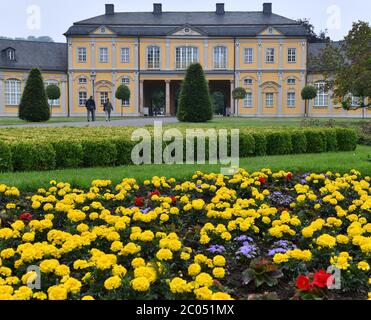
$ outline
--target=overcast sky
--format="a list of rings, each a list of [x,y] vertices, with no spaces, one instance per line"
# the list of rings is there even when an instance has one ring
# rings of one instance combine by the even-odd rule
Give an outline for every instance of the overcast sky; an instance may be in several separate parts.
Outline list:
[[[339,40],[343,38],[351,27],[353,20],[371,21],[371,0],[365,0],[277,0],[268,1],[256,0],[164,0],[76,0],[14,0],[10,1],[0,0],[0,35],[11,37],[26,37],[30,35],[38,36],[47,35],[59,42],[66,42],[63,34],[74,22],[95,16],[104,14],[104,3],[115,3],[115,11],[151,11],[153,2],[163,2],[163,11],[214,11],[216,2],[225,2],[227,11],[262,11],[262,2],[273,2],[273,12],[286,17],[295,19],[307,17],[314,24],[317,32],[328,28],[330,37],[334,40]]]

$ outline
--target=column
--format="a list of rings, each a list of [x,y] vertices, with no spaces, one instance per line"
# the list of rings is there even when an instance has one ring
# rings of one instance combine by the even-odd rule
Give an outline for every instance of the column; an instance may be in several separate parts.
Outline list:
[[[112,69],[115,70],[116,68],[117,63],[116,62],[117,59],[116,58],[117,53],[116,52],[116,41],[114,40],[112,40]]]
[[[91,48],[91,68],[94,69],[95,69],[95,45],[96,47],[95,43],[96,44],[94,39],[93,39],[90,44]]]
[[[66,80],[64,77],[61,82],[62,88],[62,100],[63,98],[62,107],[62,114],[63,116],[67,116],[67,95],[66,84]]]
[[[135,104],[135,111],[136,115],[139,115],[139,73],[137,72],[135,72],[134,77],[134,90],[135,96],[134,94]]]
[[[282,116],[283,115],[282,110],[282,104],[283,92],[282,94],[283,86],[283,73],[281,72],[279,72],[279,86],[278,90],[279,90],[278,96],[277,113],[278,116]]]
[[[117,87],[116,76],[116,72],[112,72],[112,83],[113,85],[111,95],[111,102],[114,109],[113,113],[114,112],[115,113],[117,112],[116,107],[116,93]],[[121,112],[121,108],[122,106],[120,104],[120,112]],[[121,115],[121,113],[119,114]]]
[[[140,90],[139,105],[139,115],[143,115],[144,107],[144,82],[142,79],[140,82],[140,88],[139,92]]]
[[[166,70],[170,70],[170,39],[166,39]]]
[[[239,106],[237,101],[237,106],[235,106],[235,100],[233,98],[233,90],[235,89],[235,85],[234,80],[231,80],[230,83],[230,93],[231,91],[230,100],[230,115],[234,115],[233,116],[238,114],[238,110],[237,112]]]
[[[283,41],[281,38],[279,41],[279,70],[282,70],[283,68]]]
[[[134,60],[135,70],[138,70],[139,68],[139,43],[138,38],[135,43],[135,47]]]
[[[69,38],[68,41],[68,69],[71,70],[73,65],[73,51],[72,42]]]
[[[4,113],[4,109],[5,97],[4,93],[5,91],[5,85],[3,77],[3,74],[0,70],[0,114]]]
[[[263,108],[262,101],[262,87],[261,89],[262,81],[262,73],[260,72],[258,72],[258,100],[257,115],[260,116],[261,116],[263,112],[262,113]]]
[[[302,49],[302,53],[301,57],[302,56],[301,63],[301,67],[304,71],[306,69],[307,59],[307,54],[306,43],[307,43],[306,41],[302,41],[301,45]]]
[[[305,86],[306,85],[305,72],[301,72],[301,90],[299,94],[300,94],[303,89]],[[301,100],[301,96],[299,96],[301,101],[301,114],[304,115],[305,111],[305,102],[302,98]],[[309,109],[309,106],[308,107]]]
[[[209,45],[208,40],[207,38],[204,42],[204,68],[205,70],[209,70],[209,60],[208,62],[209,54]]]
[[[258,47],[258,70],[260,71],[262,68],[262,40],[259,40]]]
[[[170,100],[170,85],[171,81],[170,80],[166,80],[165,82],[166,86],[166,116],[171,116],[171,112],[170,107],[171,109]]]
[[[74,74],[73,72],[69,72],[68,76],[68,80],[69,86],[68,85],[69,97],[69,105],[70,115],[74,114],[73,113],[73,109],[74,103],[73,104],[74,99],[73,94],[73,78]]]

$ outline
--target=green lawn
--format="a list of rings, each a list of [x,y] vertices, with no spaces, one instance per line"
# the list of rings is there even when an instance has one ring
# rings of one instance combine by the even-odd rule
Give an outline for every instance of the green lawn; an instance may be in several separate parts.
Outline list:
[[[215,165],[148,165],[146,166],[133,166],[109,168],[93,168],[79,169],[59,170],[43,172],[26,172],[6,173],[0,174],[0,183],[16,186],[23,190],[35,190],[40,187],[47,187],[50,180],[55,179],[59,181],[69,182],[78,187],[86,187],[90,186],[91,181],[95,179],[109,179],[116,183],[120,182],[123,178],[128,177],[136,178],[139,182],[156,175],[161,176],[174,177],[178,179],[190,177],[195,171],[200,170],[204,172],[219,172],[221,166]],[[282,170],[291,171],[296,173],[313,172],[324,172],[328,171],[344,173],[348,172],[352,169],[356,169],[362,172],[363,175],[371,175],[371,147],[363,146],[359,146],[355,152],[347,152],[299,155],[271,156],[241,159],[239,166],[246,169],[250,172],[264,168],[270,168],[275,171]]]

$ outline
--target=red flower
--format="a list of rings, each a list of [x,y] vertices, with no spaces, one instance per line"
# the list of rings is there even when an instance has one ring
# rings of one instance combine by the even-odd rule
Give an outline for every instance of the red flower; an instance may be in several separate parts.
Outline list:
[[[320,288],[324,288],[327,286],[327,282],[328,280],[332,275],[325,272],[327,271],[324,270],[320,270],[314,274],[314,280],[312,284],[312,285],[316,286]]]
[[[160,196],[160,192],[156,189],[155,191],[150,193],[150,197],[154,196],[155,195]]]
[[[262,176],[260,178],[259,176],[259,181],[261,184],[265,184],[266,182],[266,178]]]
[[[289,179],[289,181],[292,180],[293,176],[294,175],[290,172],[289,172],[286,177],[288,181]]]
[[[137,197],[135,200],[135,206],[139,207],[143,206],[144,202],[144,198],[142,197]]]
[[[23,212],[20,216],[20,219],[23,221],[31,221],[32,219],[32,215],[30,213],[26,212],[24,214]]]
[[[171,197],[173,203],[176,203],[177,201],[176,197],[174,196]]]
[[[310,281],[308,277],[303,275],[300,275],[297,279],[296,285],[298,289],[305,290],[309,290],[311,287]]]

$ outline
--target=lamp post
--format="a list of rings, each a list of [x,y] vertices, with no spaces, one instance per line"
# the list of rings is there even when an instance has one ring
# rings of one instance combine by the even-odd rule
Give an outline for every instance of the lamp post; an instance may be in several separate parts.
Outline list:
[[[92,87],[92,94],[94,101],[95,99],[95,87],[96,73],[94,72],[91,73]]]

